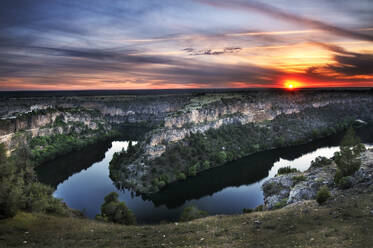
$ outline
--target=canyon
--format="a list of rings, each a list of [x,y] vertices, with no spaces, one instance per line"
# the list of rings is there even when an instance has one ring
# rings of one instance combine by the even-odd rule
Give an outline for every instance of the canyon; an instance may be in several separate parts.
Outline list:
[[[302,91],[255,91],[227,92],[186,92],[133,95],[129,94],[107,95],[88,94],[80,96],[63,95],[18,97],[2,96],[0,107],[0,142],[5,143],[9,151],[15,150],[20,142],[25,137],[32,139],[39,136],[52,136],[58,134],[73,134],[81,138],[95,136],[94,130],[104,130],[98,135],[105,135],[119,126],[131,123],[153,127],[138,144],[139,154],[133,161],[120,163],[117,170],[119,175],[115,179],[121,181],[124,185],[142,193],[158,191],[160,189],[151,189],[152,181],[158,178],[161,174],[152,175],[153,161],[167,155],[175,145],[188,146],[187,141],[191,135],[203,135],[211,130],[219,130],[224,127],[253,125],[257,128],[272,130],[279,129],[271,124],[285,117],[306,119],[310,116],[309,112],[333,108],[338,112],[338,119],[334,122],[322,118],[305,120],[308,124],[305,134],[315,130],[322,130],[351,117],[367,121],[371,118],[373,95],[371,91],[357,90],[326,90],[320,91],[312,90]],[[178,180],[176,176],[169,174],[166,184]],[[260,147],[259,150],[275,148],[276,144],[268,143],[267,147]],[[241,157],[253,153],[247,150],[237,157]],[[294,136],[288,129],[290,136],[286,138],[291,140]],[[219,150],[229,153],[223,145]],[[313,140],[307,136],[303,142]],[[182,167],[181,172],[189,169]],[[351,114],[353,108],[358,109]]]

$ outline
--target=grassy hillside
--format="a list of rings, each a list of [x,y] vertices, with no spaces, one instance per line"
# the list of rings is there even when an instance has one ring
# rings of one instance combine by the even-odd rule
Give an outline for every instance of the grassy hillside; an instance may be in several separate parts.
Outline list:
[[[272,247],[329,247],[373,247],[373,239],[371,231],[373,229],[373,189],[368,189],[369,193],[359,194],[348,194],[329,200],[325,206],[320,206],[314,201],[304,202],[275,211],[261,212],[231,216],[215,216],[184,223],[174,223],[151,226],[125,226],[110,224],[84,219],[57,217],[45,215],[21,213],[10,219],[0,221],[0,247],[119,247]]]

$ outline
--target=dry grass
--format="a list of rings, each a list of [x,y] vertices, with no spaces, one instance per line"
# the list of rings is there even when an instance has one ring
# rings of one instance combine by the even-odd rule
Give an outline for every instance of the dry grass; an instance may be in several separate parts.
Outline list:
[[[123,226],[98,222],[84,219],[70,218],[62,218],[53,216],[22,213],[11,219],[0,221],[0,247],[118,247],[270,247],[319,247],[360,247],[358,248],[373,247],[373,215],[369,212],[373,210],[373,194],[363,194],[331,200],[325,206],[319,206],[313,201],[307,202],[279,210],[267,212],[258,212],[233,216],[214,216],[185,223],[175,223],[158,225],[132,226]]]

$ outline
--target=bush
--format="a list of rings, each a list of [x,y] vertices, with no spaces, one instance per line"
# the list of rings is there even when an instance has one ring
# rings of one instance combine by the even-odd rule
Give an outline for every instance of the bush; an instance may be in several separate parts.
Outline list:
[[[53,213],[63,215],[67,215],[67,210],[61,200],[53,198],[52,194],[53,194],[54,189],[49,186],[44,185],[40,183],[36,182],[29,185],[25,187],[24,198],[25,210],[33,212]]]
[[[136,219],[134,215],[131,210],[130,210],[126,207],[125,203],[121,202],[118,201],[119,195],[115,192],[111,192],[104,198],[105,202],[104,203],[101,207],[101,215],[96,215],[96,219],[102,221],[108,221],[121,224],[127,225],[131,225],[136,224]]]
[[[159,181],[158,188],[160,189],[166,186],[166,182],[164,181]]]
[[[340,171],[342,170],[337,169],[336,173],[334,177],[334,180],[335,184],[338,184],[340,180],[343,176],[342,172]]]
[[[117,223],[127,225],[132,225],[136,224],[136,219],[134,215],[126,206],[123,202],[120,202],[117,206],[114,213],[114,217],[113,218],[115,223]]]
[[[297,184],[302,181],[305,181],[306,179],[307,178],[303,175],[298,175],[296,176],[295,176],[291,179],[293,179],[293,186]]]
[[[254,210],[254,211],[259,212],[263,211],[263,207],[264,209],[263,205],[261,205],[257,206]]]
[[[253,212],[253,209],[249,208],[243,208],[242,212],[245,213],[249,213]]]
[[[206,170],[210,168],[210,162],[207,160],[205,160],[202,165],[202,167],[205,171]]]
[[[286,206],[287,202],[288,199],[284,198],[286,199],[283,199],[275,204],[273,208],[274,209],[278,209],[282,208]]]
[[[330,192],[327,186],[322,186],[317,193],[316,198],[316,200],[320,205],[324,203],[330,196]]]
[[[183,173],[179,173],[177,177],[178,180],[186,180],[186,175]]]
[[[196,164],[192,166],[188,169],[188,175],[191,176],[196,176],[197,172],[197,165],[199,164]]]
[[[342,177],[338,182],[338,188],[343,189],[347,189],[351,187],[352,187],[353,183],[353,178],[350,176],[345,176],[347,177]]]
[[[227,155],[225,151],[221,151],[217,154],[216,161],[219,165],[220,164],[224,163],[226,160],[227,159]]]
[[[183,222],[190,221],[195,219],[202,218],[208,216],[208,213],[193,206],[188,206],[190,207],[186,207],[181,214],[179,221]]]
[[[332,162],[332,160],[325,157],[319,156],[314,159],[316,160],[311,161],[311,167],[316,167],[314,168],[326,166],[331,164]]]
[[[283,167],[278,170],[278,174],[280,175],[282,174],[286,174],[298,172],[299,171],[295,168],[292,168],[289,166],[285,167]]]

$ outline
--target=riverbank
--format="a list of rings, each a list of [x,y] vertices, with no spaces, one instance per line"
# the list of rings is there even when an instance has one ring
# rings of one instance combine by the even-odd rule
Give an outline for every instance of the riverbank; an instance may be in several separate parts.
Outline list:
[[[357,108],[355,104],[330,104],[326,106],[316,108],[312,107],[305,108],[301,111],[288,114],[281,114],[269,120],[265,120],[244,124],[227,124],[217,128],[212,128],[204,132],[191,133],[180,141],[174,142],[165,142],[162,154],[155,156],[146,156],[149,145],[143,142],[129,152],[121,152],[111,164],[110,171],[112,180],[139,193],[156,193],[172,182],[184,180],[188,177],[192,177],[201,172],[212,168],[221,166],[229,162],[258,152],[303,144],[341,132],[353,123],[357,119],[362,119],[369,122],[373,120],[371,108]],[[179,135],[174,132],[174,136]]]
[[[373,149],[369,149],[361,154],[359,157],[361,164],[360,168],[350,176],[346,177],[344,183],[338,185],[335,181],[335,176],[338,169],[335,161],[324,158],[312,163],[309,169],[304,172],[296,172],[278,175],[267,181],[262,185],[264,196],[264,209],[274,209],[283,207],[290,204],[308,200],[315,199],[319,190],[324,186],[330,189],[331,198],[333,198],[353,192],[362,193],[369,192],[373,192]]]
[[[373,191],[360,194],[348,194],[329,200],[325,205],[320,206],[313,200],[291,205],[280,210],[272,211],[257,212],[232,216],[213,216],[185,223],[173,223],[157,225],[135,226],[125,226],[75,218],[66,218],[39,214],[19,213],[15,218],[0,221],[0,247],[7,247],[112,247],[249,247],[285,247],[316,247],[320,248],[339,247],[371,247],[373,243],[373,237],[370,231],[373,227]]]

